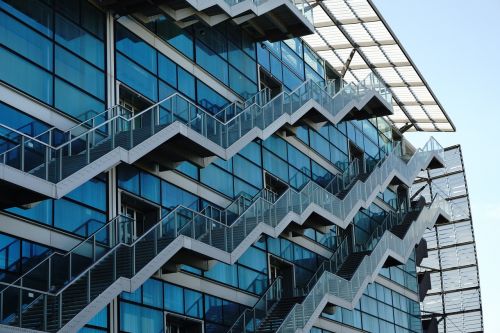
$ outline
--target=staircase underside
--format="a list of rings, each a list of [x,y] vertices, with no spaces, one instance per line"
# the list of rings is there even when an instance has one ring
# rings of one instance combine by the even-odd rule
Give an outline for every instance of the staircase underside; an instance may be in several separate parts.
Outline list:
[[[158,163],[161,170],[174,168],[182,161],[189,161],[203,168],[213,161],[216,156],[226,160],[232,157],[252,141],[257,138],[264,140],[282,128],[300,123],[300,121],[313,115],[315,120],[322,123],[328,121],[336,125],[348,115],[361,109],[376,98],[381,103],[385,103],[386,110],[391,110],[385,100],[375,92],[369,92],[363,99],[352,101],[334,116],[313,99],[308,101],[291,114],[283,114],[267,127],[263,129],[255,127],[240,138],[226,149],[206,137],[195,130],[178,121],[167,126],[156,129],[154,133],[148,137],[142,132],[137,135],[141,143],[130,149],[119,146],[104,154],[97,154],[96,159],[88,162],[83,159],[81,155],[75,155],[71,157],[65,157],[64,165],[71,164],[69,159],[75,159],[80,164],[81,168],[72,167],[73,172],[57,183],[52,182],[10,166],[0,163],[0,186],[4,184],[17,195],[0,195],[0,207],[5,208],[23,205],[49,198],[60,198],[99,174],[110,169],[121,162],[131,164],[141,159]]]
[[[208,25],[213,26],[225,21],[230,20],[244,29],[256,41],[270,40],[275,41],[298,37],[314,33],[314,26],[290,0],[267,0],[256,6],[253,0],[242,1],[231,6],[223,0],[99,0],[100,5],[121,15],[128,15],[133,14],[145,23],[153,21],[164,15],[171,17],[178,26],[183,28],[201,21]]]

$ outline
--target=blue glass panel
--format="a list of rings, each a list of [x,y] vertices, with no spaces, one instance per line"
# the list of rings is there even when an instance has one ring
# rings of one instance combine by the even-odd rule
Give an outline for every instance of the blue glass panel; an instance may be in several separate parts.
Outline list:
[[[76,188],[66,196],[68,197],[96,208],[105,211],[106,209],[106,183],[98,180],[93,179]]]
[[[12,14],[26,24],[43,33],[50,37],[52,34],[52,10],[40,1],[0,1],[0,7]]]
[[[260,166],[262,164],[261,160],[261,146],[255,142],[251,142],[242,149],[239,153],[241,155],[247,158],[247,159]]]
[[[269,71],[271,70],[270,59],[269,51],[264,47],[264,44],[257,46],[257,55],[259,64],[261,64],[261,66]]]
[[[229,52],[228,57],[229,63],[240,71],[247,77],[254,82],[258,81],[257,80],[257,67],[255,61],[240,49],[230,42],[229,43]]]
[[[242,179],[256,187],[261,188],[263,187],[262,180],[262,172],[261,168],[252,163],[246,159],[238,155],[236,155],[233,159],[234,166],[233,167],[234,174]]]
[[[328,141],[316,132],[312,130],[310,130],[310,146],[320,154],[327,159],[330,159],[330,152],[329,145]]]
[[[120,330],[127,332],[145,332],[158,333],[163,332],[164,328],[163,316],[163,312],[149,308],[144,307],[124,302],[120,302]]]
[[[241,96],[245,99],[247,99],[257,93],[257,84],[251,81],[232,66],[229,66],[229,85],[231,89],[232,89]]]
[[[164,306],[166,310],[175,312],[183,314],[184,312],[184,303],[183,288],[168,283],[164,283]]]
[[[235,197],[242,194],[245,194],[252,197],[258,193],[261,188],[258,188],[251,185],[237,178],[234,178],[234,191]]]
[[[46,38],[12,18],[8,15],[0,11],[0,43],[6,46],[20,54],[28,58],[48,70],[52,70],[52,43]]]
[[[103,103],[80,90],[61,80],[56,78],[55,85],[55,106],[59,109],[73,117],[82,120],[89,119],[104,111],[105,107]]]
[[[40,68],[16,56],[2,47],[0,47],[0,80],[1,80],[28,94],[33,96],[48,104],[52,104],[52,76]],[[28,80],[25,78],[31,78]]]
[[[162,205],[167,208],[172,209],[179,205],[183,205],[190,208],[197,210],[198,206],[199,199],[194,195],[178,187],[168,183],[164,181],[161,182],[162,198]]]
[[[215,114],[221,110],[230,103],[230,102],[198,79],[196,83],[197,87],[197,100],[198,104],[211,113]]]
[[[156,55],[156,51],[144,41],[135,35],[119,24],[116,24],[116,45],[117,49],[142,66],[155,74],[157,72]]]
[[[128,191],[133,193],[140,194],[140,180],[139,175],[140,173],[138,169],[123,164],[118,167],[118,186]]]
[[[38,222],[50,225],[52,224],[52,200],[48,199],[41,202],[35,205],[31,208],[26,209],[16,208],[11,208],[5,210],[13,213]]]
[[[272,54],[270,56],[270,60],[271,74],[276,77],[279,81],[282,81],[283,80],[283,76],[282,65],[281,61]]]
[[[106,218],[105,214],[100,213],[92,209],[84,207],[64,199],[61,199],[54,201],[54,226],[70,232],[73,232],[85,237],[92,233],[106,222]]]
[[[249,267],[262,272],[267,272],[267,257],[265,252],[259,249],[253,247],[249,247],[241,257],[239,258],[238,263]]]
[[[50,128],[48,125],[22,112],[17,110],[6,104],[0,102],[0,115],[1,123],[31,136],[36,136],[40,134]]]
[[[190,35],[168,19],[166,18],[162,18],[157,21],[157,32],[158,36],[166,41],[190,59],[194,59],[194,50],[192,37]]]
[[[157,79],[152,75],[142,68],[118,53],[117,52],[116,57],[117,78],[121,81],[145,96],[152,100],[157,101]]]
[[[177,87],[177,67],[175,63],[161,54],[158,54],[158,74],[160,78],[174,87]]]
[[[284,161],[279,158],[266,150],[263,150],[263,164],[264,168],[274,175],[279,177],[286,182],[288,182],[288,164]]]
[[[66,19],[59,15],[56,15],[55,26],[55,31],[56,33],[55,40],[62,45],[76,53],[95,65],[104,70],[104,47],[103,42],[94,37]]]
[[[282,61],[290,66],[296,74],[300,76],[300,79],[303,79],[304,68],[303,67],[303,62],[301,58],[286,45],[286,43],[282,43]],[[290,70],[284,66],[284,76],[285,74],[285,70],[288,71]],[[288,86],[292,89],[294,88],[292,87]],[[285,80],[286,82],[286,78],[284,78]]]
[[[163,284],[160,280],[150,279],[144,283],[142,287],[143,293],[143,303],[152,306],[162,308],[163,306],[163,290],[162,292]]]
[[[10,271],[17,271],[16,267],[19,263],[19,259],[21,258],[21,240],[2,234],[0,234],[0,269]]]
[[[229,301],[223,300],[223,304],[224,310],[223,309],[224,323],[227,325],[231,325],[235,322],[238,317],[240,313],[239,306],[237,303],[234,303]]]
[[[264,142],[263,140],[263,146],[272,152],[280,157],[285,160],[287,160],[287,143],[281,138],[275,135],[273,135],[265,140]]]
[[[183,69],[182,68],[178,68],[178,89],[180,92],[194,100],[195,98],[195,81],[194,77]]]
[[[310,168],[311,170],[310,162],[311,162],[309,157],[308,157],[290,144],[287,145],[288,149],[288,162],[292,165],[294,166],[302,172],[308,175],[310,175]]]
[[[169,85],[165,84],[163,81],[159,80],[159,101],[163,100],[168,97],[177,92],[176,90]]]
[[[184,305],[185,312],[184,313],[189,316],[200,318],[202,318],[203,314],[203,298],[201,293],[192,290],[184,289],[185,304]]]
[[[196,42],[196,60],[198,64],[221,81],[226,84],[228,83],[228,64],[222,58],[207,47],[201,42]]]
[[[148,173],[141,172],[141,196],[142,196],[152,201],[159,203],[160,201],[160,179]]]
[[[261,294],[267,287],[268,281],[267,275],[259,273],[241,266],[238,266],[238,274],[239,288],[243,289],[250,292],[257,294]]]
[[[94,316],[88,323],[90,325],[101,327],[105,328],[108,327],[108,308],[106,307]]]
[[[198,174],[198,167],[190,162],[184,161],[177,167],[176,166],[176,170],[192,178],[197,180],[199,179]]]
[[[293,90],[296,88],[302,83],[301,79],[296,76],[292,71],[290,71],[287,67],[283,66],[283,84],[291,90]]]
[[[85,62],[58,46],[56,46],[55,57],[55,73],[70,82],[92,94],[103,101],[105,96],[104,73]]]
[[[87,1],[81,1],[81,22],[82,26],[99,37],[99,38],[104,39],[105,35],[105,17],[104,13],[100,11],[94,6]]]
[[[222,169],[218,167],[213,164],[211,164],[206,167],[200,170],[200,178],[201,182],[214,189],[230,197],[233,197],[233,177],[228,173]]]
[[[223,322],[223,303],[222,299],[215,297],[207,295],[205,295],[205,319],[214,322],[219,322],[219,323]]]
[[[211,267],[208,271],[204,273],[204,276],[219,282],[233,286],[238,286],[237,273],[237,265],[229,265],[221,262],[217,262],[214,266]]]

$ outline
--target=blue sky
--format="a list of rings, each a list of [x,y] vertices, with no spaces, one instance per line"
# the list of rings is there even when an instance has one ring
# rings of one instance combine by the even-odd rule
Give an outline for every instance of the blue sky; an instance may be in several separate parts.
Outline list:
[[[444,145],[462,144],[479,260],[480,277],[485,325],[485,332],[500,332],[500,230],[498,226],[500,221],[500,104],[496,101],[500,94],[500,0],[459,1],[455,0],[374,0],[374,2],[428,82],[457,128],[457,133],[445,133],[433,135]],[[420,146],[428,137],[428,133],[417,133],[408,137],[416,146]]]

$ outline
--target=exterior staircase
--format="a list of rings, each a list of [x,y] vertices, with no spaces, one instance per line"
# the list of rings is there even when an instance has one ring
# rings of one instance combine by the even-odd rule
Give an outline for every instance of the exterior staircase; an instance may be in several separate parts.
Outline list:
[[[351,309],[355,307],[369,282],[373,282],[389,256],[401,263],[405,263],[415,247],[423,236],[426,229],[430,229],[440,218],[450,222],[452,215],[452,208],[449,202],[438,195],[433,200],[431,204],[424,207],[420,206],[415,210],[406,214],[403,219],[400,214],[390,214],[379,227],[377,227],[365,245],[352,247],[348,238],[344,239],[330,260],[324,262],[318,269],[304,290],[305,297],[303,302],[294,306],[280,326],[275,332],[309,332],[315,321],[327,305],[331,304]]]
[[[266,139],[285,125],[293,125],[304,118],[319,123],[331,122],[337,123],[350,117],[364,118],[390,114],[392,109],[390,93],[374,76],[370,76],[356,86],[351,84],[343,87],[335,96],[329,95],[324,88],[311,81],[307,81],[290,93],[283,92],[262,106],[255,102],[227,121],[222,121],[177,93],[133,116],[124,116],[120,107],[115,107],[108,120],[79,126],[79,133],[57,147],[18,132],[21,144],[0,155],[0,208],[4,208],[32,203],[48,197],[59,198],[104,171],[122,162],[131,164],[140,159],[148,159],[165,168],[171,168],[186,160],[204,167],[217,156],[227,160],[256,138]]]
[[[298,1],[284,0],[158,0],[153,2],[144,0],[99,0],[100,5],[121,15],[133,14],[145,23],[150,22],[164,15],[168,15],[181,29],[201,21],[210,26],[214,26],[228,20],[246,30],[254,40],[282,40],[314,33],[312,14],[312,9],[305,0]]]
[[[288,188],[274,203],[258,196],[230,226],[187,208],[179,206],[139,238],[133,239],[128,231],[131,222],[117,223],[92,236],[66,255],[62,261],[53,259],[40,265],[23,277],[3,290],[0,295],[1,308],[0,319],[3,324],[0,329],[4,331],[18,331],[19,327],[50,331],[73,332],[80,328],[122,291],[132,292],[141,285],[179,253],[187,252],[193,260],[207,261],[212,259],[232,264],[263,234],[277,238],[292,221],[301,226],[313,212],[345,228],[361,205],[369,206],[368,200],[373,200],[380,191],[380,184],[367,186],[377,181],[388,184],[392,178],[403,175],[414,176],[443,152],[432,138],[424,148],[418,151],[407,163],[400,160],[397,148],[378,164],[364,183],[358,181],[351,189],[348,195],[342,200],[313,182],[307,183],[300,192]],[[397,168],[386,173],[388,165]],[[73,303],[73,299],[85,301],[82,303]],[[401,165],[395,164],[396,158],[401,161]],[[40,285],[39,280],[49,279]],[[52,269],[49,275],[45,267]],[[372,258],[378,247],[370,254]],[[359,265],[363,268],[364,261]]]

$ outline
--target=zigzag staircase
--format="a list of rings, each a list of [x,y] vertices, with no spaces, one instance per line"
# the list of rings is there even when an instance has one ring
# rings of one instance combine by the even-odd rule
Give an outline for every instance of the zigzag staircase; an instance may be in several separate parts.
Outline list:
[[[153,2],[144,0],[99,0],[101,5],[122,15],[134,14],[140,20],[147,23],[158,18],[158,16],[168,14],[180,28],[184,28],[201,21],[210,26],[214,26],[225,21],[230,20],[247,31],[254,40],[282,40],[314,33],[312,14],[312,9],[305,0],[298,1],[284,0],[180,0],[172,1],[158,0]]]
[[[451,204],[445,199],[437,194],[431,203],[424,207],[420,207],[406,214],[405,219],[397,215],[389,215],[381,225],[377,228],[364,246],[350,247],[347,238],[342,242],[330,260],[323,263],[318,269],[305,289],[305,299],[300,303],[295,305],[284,319],[278,329],[272,332],[309,332],[316,320],[328,304],[332,304],[350,309],[355,307],[368,284],[374,281],[387,259],[391,257],[401,263],[405,263],[423,236],[426,229],[431,229],[438,220],[450,221],[453,215]]]
[[[254,103],[229,120],[224,122],[180,95],[175,94],[132,117],[124,117],[120,107],[115,107],[109,119],[92,125],[88,130],[84,125],[78,128],[83,131],[57,148],[40,140],[18,133],[21,144],[0,155],[0,186],[8,190],[15,189],[7,195],[5,190],[0,192],[0,208],[32,203],[47,197],[60,198],[100,173],[121,162],[132,163],[140,159],[149,159],[168,169],[185,159],[204,167],[217,156],[227,160],[256,138],[265,139],[286,125],[293,125],[304,119],[322,124],[328,121],[335,124],[345,119],[364,118],[389,114],[392,109],[390,92],[371,74],[357,86],[350,84],[344,87],[335,96],[330,96],[324,88],[311,81],[307,81],[290,93],[283,92],[262,106]]]
[[[50,331],[73,332],[84,325],[99,311],[123,291],[132,292],[179,254],[186,253],[201,260],[216,260],[232,264],[263,234],[276,238],[293,222],[302,226],[313,213],[345,229],[360,206],[367,207],[381,190],[381,184],[388,184],[394,176],[409,184],[421,169],[425,168],[435,159],[442,160],[443,149],[431,138],[424,148],[418,150],[407,163],[399,157],[399,149],[395,149],[373,169],[365,182],[357,181],[342,200],[314,182],[309,182],[298,192],[290,188],[272,203],[261,196],[257,197],[230,226],[187,208],[179,206],[139,238],[133,239],[128,231],[129,222],[112,227],[94,235],[73,251],[66,255],[64,261],[52,259],[44,264],[53,274],[46,270],[34,271],[9,286],[0,293],[1,310],[0,317],[3,331],[15,331],[21,328]],[[43,285],[32,285],[37,281],[46,281],[48,275],[52,277]]]
[[[366,242],[362,245],[358,244],[352,246],[352,239],[346,235],[329,260],[325,260],[320,266],[303,289],[297,289],[294,297],[283,297],[280,280],[276,280],[261,297],[253,308],[245,310],[228,331],[228,333],[254,332],[259,333],[282,332],[296,332],[299,328],[303,332],[308,332],[316,319],[328,303],[346,307],[350,309],[354,308],[368,283],[373,281],[388,257],[392,256],[404,264],[414,247],[422,237],[426,228],[431,228],[439,217],[449,219],[451,212],[449,203],[439,197],[430,205],[424,208],[425,200],[421,200],[418,206],[405,214],[397,213],[389,213],[385,219],[376,227]],[[325,284],[329,289],[325,292]]]

